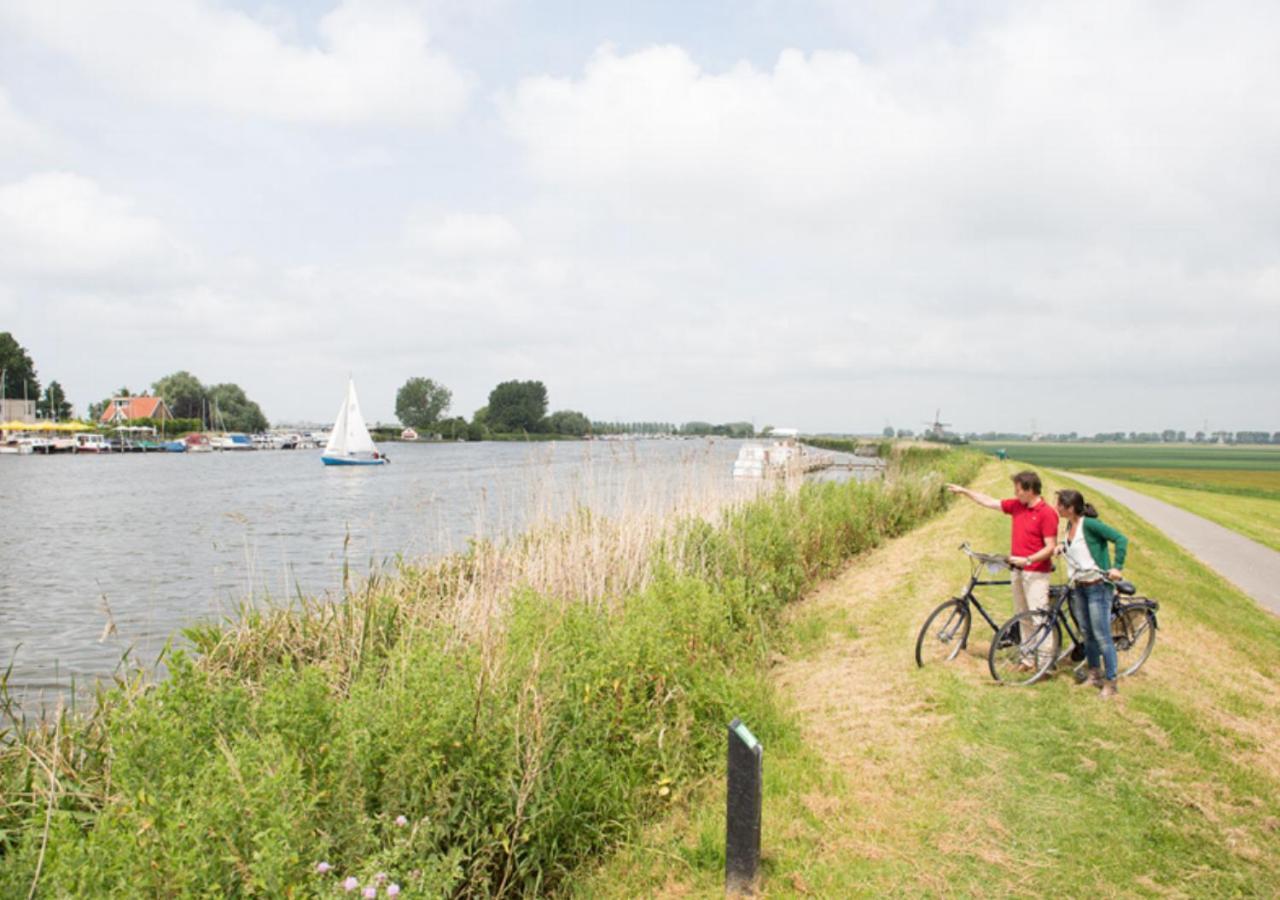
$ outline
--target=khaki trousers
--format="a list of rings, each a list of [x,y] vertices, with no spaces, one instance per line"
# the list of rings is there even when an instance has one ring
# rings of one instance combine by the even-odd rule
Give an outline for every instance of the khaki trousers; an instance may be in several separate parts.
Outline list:
[[[1049,605],[1049,590],[1052,573],[1014,570],[1011,575],[1013,602],[1015,615],[1030,609],[1047,609]],[[1030,656],[1036,656],[1036,664],[1043,664],[1049,655],[1047,647],[1041,646],[1033,653],[1025,647],[1029,655],[1026,661],[1030,663]],[[1030,635],[1023,635],[1024,640],[1030,640]]]
[[[1032,609],[1046,609],[1049,604],[1049,590],[1052,573],[1021,570],[1013,570],[1011,574],[1014,615]]]

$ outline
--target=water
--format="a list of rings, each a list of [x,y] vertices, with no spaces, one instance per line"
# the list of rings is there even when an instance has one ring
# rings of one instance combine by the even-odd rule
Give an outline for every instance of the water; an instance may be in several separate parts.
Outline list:
[[[150,667],[167,642],[191,623],[229,615],[242,602],[339,594],[344,560],[356,576],[397,557],[432,558],[464,548],[474,535],[495,536],[525,527],[532,516],[553,515],[576,502],[607,510],[640,494],[673,504],[684,490],[734,492],[731,471],[739,442],[719,440],[522,444],[389,444],[392,465],[380,467],[324,467],[317,451],[0,457],[0,668],[12,660],[11,684],[22,697],[53,695],[113,673],[126,651],[133,662]]]

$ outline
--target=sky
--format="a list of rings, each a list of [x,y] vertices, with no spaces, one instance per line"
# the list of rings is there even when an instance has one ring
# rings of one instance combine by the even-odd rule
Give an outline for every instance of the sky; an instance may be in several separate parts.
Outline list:
[[[392,422],[396,389],[410,376],[431,377],[453,390],[453,412],[469,417],[501,380],[542,379],[554,409],[579,409],[596,420],[733,421],[844,433],[920,427],[937,411],[958,431],[1280,430],[1280,5],[1267,2],[993,2],[785,0],[626,3],[507,0],[0,0],[0,324],[31,352],[43,382],[58,379],[79,411],[124,385],[139,391],[173,370],[241,385],[273,421],[330,421],[353,374],[368,418]]]

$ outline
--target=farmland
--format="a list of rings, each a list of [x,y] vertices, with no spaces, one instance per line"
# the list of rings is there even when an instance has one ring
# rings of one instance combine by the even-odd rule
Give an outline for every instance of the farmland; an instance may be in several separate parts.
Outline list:
[[[1090,474],[1112,479],[1191,491],[1207,492],[1275,500],[1280,500],[1280,470],[1145,468],[1090,469]]]
[[[1172,444],[1058,443],[1030,442],[984,442],[972,444],[975,448],[991,454],[1003,449],[1010,459],[1022,461],[1038,466],[1100,473],[1099,469],[1149,469],[1168,470],[1183,469],[1204,472],[1208,470],[1237,470],[1280,473],[1280,446],[1251,445],[1247,446]]]

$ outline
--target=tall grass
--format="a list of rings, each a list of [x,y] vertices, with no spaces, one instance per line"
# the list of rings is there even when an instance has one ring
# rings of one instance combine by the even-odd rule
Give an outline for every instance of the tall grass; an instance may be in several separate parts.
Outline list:
[[[761,667],[775,613],[852,556],[906,530],[946,505],[943,480],[968,480],[980,464],[970,453],[904,454],[884,483],[794,485],[727,506],[609,515],[580,511],[508,540],[477,541],[466,553],[350,583],[341,603],[302,599],[291,609],[247,610],[234,622],[190,630],[193,650],[173,653],[161,683],[120,679],[85,714],[16,722],[0,747],[0,895],[316,895],[338,891],[339,877],[408,896],[511,895],[555,890],[579,863],[616,845],[716,760],[724,723],[735,713],[766,721],[772,713]]]

